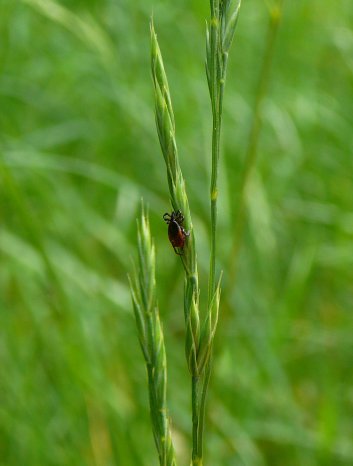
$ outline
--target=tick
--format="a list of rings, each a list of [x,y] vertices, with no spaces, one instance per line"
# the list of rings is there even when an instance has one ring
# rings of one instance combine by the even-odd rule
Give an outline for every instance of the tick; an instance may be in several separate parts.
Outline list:
[[[190,232],[186,232],[182,225],[184,220],[184,215],[180,211],[174,212],[174,210],[171,214],[167,213],[163,214],[163,218],[168,225],[168,237],[173,247],[176,254],[179,255],[183,255],[183,249],[186,239],[190,234]],[[182,251],[180,252],[175,248],[178,248]]]

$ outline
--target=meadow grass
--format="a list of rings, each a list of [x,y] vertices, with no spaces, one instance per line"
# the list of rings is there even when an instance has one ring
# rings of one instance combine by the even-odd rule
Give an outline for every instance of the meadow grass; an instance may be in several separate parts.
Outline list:
[[[178,231],[177,235],[183,234],[183,244],[175,249],[174,239],[168,234],[175,252],[179,255],[185,271],[184,299],[185,337],[185,349],[187,362],[191,378],[191,395],[192,443],[191,464],[197,466],[203,465],[203,444],[206,398],[211,372],[213,342],[217,325],[221,290],[221,276],[216,286],[215,279],[217,209],[218,190],[217,185],[220,148],[221,123],[223,108],[223,98],[229,49],[233,39],[239,12],[240,2],[211,0],[211,15],[206,35],[206,72],[212,108],[212,134],[210,199],[211,211],[211,227],[210,267],[208,283],[208,299],[207,310],[200,325],[199,299],[200,293],[198,278],[195,241],[185,183],[179,163],[175,130],[175,122],[168,82],[153,23],[151,21],[151,55],[152,73],[155,95],[155,116],[159,140],[166,167],[171,205],[173,210],[168,224],[177,226]],[[162,334],[158,319],[148,326],[148,315],[153,315],[152,308],[156,308],[155,299],[148,296],[156,294],[154,272],[155,266],[154,251],[150,244],[150,233],[143,209],[138,236],[139,250],[139,267],[134,273],[134,282],[130,285],[139,337],[147,368],[149,384],[151,418],[160,464],[164,466],[175,464],[175,457],[172,448],[171,433],[167,426],[167,417],[162,423],[163,428],[159,427],[161,413],[166,413],[166,369],[164,344],[158,342]],[[163,348],[163,363],[152,363],[152,355],[158,355],[158,348]],[[163,396],[157,396],[154,392],[160,392],[151,381],[159,379],[163,382]],[[148,350],[152,345],[154,349]]]
[[[188,464],[190,439],[190,381],[182,355],[184,344],[184,319],[179,305],[185,273],[169,244],[162,216],[167,209],[166,181],[155,131],[150,75],[150,32],[148,26],[152,9],[170,85],[177,128],[181,169],[186,180],[197,178],[186,186],[197,237],[199,282],[206,283],[209,270],[209,194],[210,102],[204,75],[204,19],[209,15],[207,2],[94,1],[50,2],[2,1],[0,20],[0,219],[0,465],[150,465],[159,463],[150,424],[143,355],[138,345],[126,273],[136,249],[136,223],[142,195],[149,206],[150,223],[157,248],[156,279],[168,361],[168,401],[175,449],[181,464]],[[284,2],[262,105],[256,157],[244,200],[244,217],[235,264],[236,285],[230,279],[231,252],[239,211],[240,189],[268,34],[272,2],[243,1],[234,52],[229,60],[223,122],[219,178],[217,270],[225,269],[222,280],[222,310],[214,343],[214,363],[208,398],[204,452],[208,465],[345,465],[353,463],[352,438],[352,240],[352,14],[351,1]],[[207,307],[207,292],[200,294],[200,309]]]

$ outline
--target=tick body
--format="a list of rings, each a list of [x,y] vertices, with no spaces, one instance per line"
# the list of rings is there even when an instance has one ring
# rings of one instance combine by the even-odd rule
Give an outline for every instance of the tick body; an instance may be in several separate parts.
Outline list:
[[[181,255],[183,254],[183,249],[186,239],[190,234],[190,232],[185,231],[182,225],[184,220],[183,214],[179,211],[175,212],[174,211],[170,214],[166,213],[163,216],[163,218],[168,225],[168,237],[173,247],[176,254]],[[177,247],[180,251],[176,250]]]

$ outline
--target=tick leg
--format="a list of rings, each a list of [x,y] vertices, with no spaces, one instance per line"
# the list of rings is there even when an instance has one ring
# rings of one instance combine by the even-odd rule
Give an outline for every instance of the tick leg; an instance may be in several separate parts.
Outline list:
[[[184,217],[182,213],[180,212],[182,211],[177,211],[176,215],[175,213],[175,218],[178,223],[181,224],[183,223],[184,219]]]
[[[163,219],[168,223],[170,222],[171,218],[170,214],[166,213],[163,215]]]

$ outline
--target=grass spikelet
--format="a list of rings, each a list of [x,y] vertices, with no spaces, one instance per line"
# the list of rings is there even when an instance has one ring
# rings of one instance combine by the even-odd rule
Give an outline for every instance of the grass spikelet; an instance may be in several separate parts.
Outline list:
[[[186,352],[190,371],[192,366],[196,372],[196,366],[190,362],[197,359],[195,352],[198,348],[199,328],[199,301],[198,276],[196,258],[196,248],[189,206],[184,181],[179,162],[176,141],[174,116],[167,78],[164,68],[163,61],[153,23],[151,21],[151,55],[152,75],[155,92],[155,109],[157,130],[164,159],[166,164],[170,197],[173,210],[182,212],[185,218],[185,227],[190,233],[181,258],[185,271],[186,277],[184,299],[184,312],[187,331],[186,346]]]
[[[185,229],[191,232],[184,249],[184,253],[181,257],[187,276],[192,276],[197,287],[196,251],[191,216],[184,181],[179,162],[176,140],[174,116],[167,78],[164,68],[162,56],[152,21],[151,22],[151,61],[152,75],[155,93],[155,114],[157,130],[164,160],[166,165],[168,182],[171,204],[174,211],[180,210],[183,214],[185,219]]]
[[[166,392],[167,378],[166,357],[162,327],[160,322],[156,294],[155,269],[155,248],[151,237],[148,218],[142,206],[141,216],[137,223],[138,235],[138,264],[134,268],[133,276],[130,280],[132,299],[135,318],[137,326],[138,336],[147,368],[150,410],[150,414],[153,428],[153,432],[161,466],[176,466],[174,451],[167,411]]]

